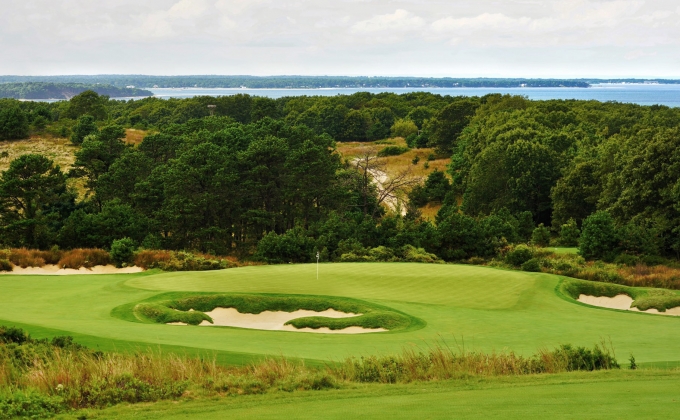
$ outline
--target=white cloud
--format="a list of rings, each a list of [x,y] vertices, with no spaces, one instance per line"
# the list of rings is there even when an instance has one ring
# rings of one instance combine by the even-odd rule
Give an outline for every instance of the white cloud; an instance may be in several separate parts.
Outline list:
[[[559,76],[571,71],[586,77],[596,73],[680,77],[680,8],[677,0],[264,0],[58,0],[1,0],[3,11],[0,16],[0,73],[148,73],[325,74],[478,75]]]
[[[351,31],[355,33],[368,33],[390,31],[400,31],[417,29],[423,26],[425,22],[423,18],[416,16],[409,12],[403,9],[397,9],[394,13],[390,14],[379,15],[367,20],[359,21],[351,27]]]

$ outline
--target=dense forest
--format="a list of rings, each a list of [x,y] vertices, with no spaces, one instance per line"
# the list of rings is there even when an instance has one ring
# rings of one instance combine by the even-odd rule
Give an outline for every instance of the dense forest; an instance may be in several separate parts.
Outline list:
[[[24,82],[22,83],[0,83],[0,98],[27,99],[69,99],[87,90],[92,90],[100,95],[104,95],[112,97],[130,97],[153,96],[152,92],[142,89],[122,87],[116,87],[111,85],[76,83],[31,82]]]
[[[112,241],[127,237],[145,249],[194,250],[224,255],[235,254],[274,262],[311,261],[318,249],[323,260],[357,261],[440,258],[449,261],[493,257],[510,243],[542,242],[581,247],[582,256],[606,260],[645,255],[677,258],[680,248],[680,109],[591,101],[531,101],[520,96],[449,97],[430,93],[380,94],[361,93],[332,97],[289,97],[273,99],[243,95],[162,100],[153,97],[135,101],[117,101],[86,91],[68,101],[49,104],[0,100],[0,139],[22,139],[33,131],[70,138],[78,147],[74,166],[67,174],[45,156],[27,154],[13,160],[0,179],[0,246],[39,248],[111,247]],[[381,205],[379,188],[366,165],[345,159],[336,151],[337,142],[382,140],[394,136],[405,137],[410,148],[434,147],[439,155],[452,157],[448,173],[436,171],[410,191],[409,209],[404,216]],[[124,143],[126,126],[151,131],[138,145]],[[421,219],[418,208],[430,202],[443,204],[434,221]],[[81,179],[87,191],[83,200],[69,187],[68,178]]]

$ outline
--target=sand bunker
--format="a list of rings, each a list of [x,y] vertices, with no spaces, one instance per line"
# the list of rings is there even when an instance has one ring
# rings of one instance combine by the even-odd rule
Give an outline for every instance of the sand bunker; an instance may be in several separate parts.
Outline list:
[[[668,309],[664,312],[661,312],[656,309],[649,309],[645,311],[641,311],[635,307],[631,307],[634,300],[629,296],[624,294],[621,294],[614,297],[608,297],[602,296],[598,297],[582,294],[578,297],[578,301],[589,305],[613,309],[626,310],[638,312],[643,312],[653,314],[672,316],[680,316],[680,307]]]
[[[339,330],[334,330],[324,327],[318,329],[306,328],[297,329],[291,325],[285,325],[286,322],[299,318],[310,317],[345,318],[355,317],[362,314],[347,313],[341,312],[331,309],[321,312],[306,310],[298,310],[293,312],[273,311],[264,311],[259,314],[240,313],[234,308],[216,308],[212,311],[205,313],[213,319],[214,323],[212,324],[207,321],[202,321],[200,326],[226,326],[252,329],[286,331],[319,333],[332,334],[352,334],[382,332],[388,331],[382,328],[368,329],[354,326]],[[167,325],[187,325],[183,323],[170,323]]]
[[[90,268],[81,267],[80,269],[66,269],[60,268],[56,265],[46,265],[42,267],[31,267],[23,268],[15,266],[12,272],[0,272],[0,274],[25,275],[80,275],[103,274],[125,274],[138,273],[143,271],[143,269],[137,266],[122,268],[118,268],[112,265],[101,266],[101,265]]]

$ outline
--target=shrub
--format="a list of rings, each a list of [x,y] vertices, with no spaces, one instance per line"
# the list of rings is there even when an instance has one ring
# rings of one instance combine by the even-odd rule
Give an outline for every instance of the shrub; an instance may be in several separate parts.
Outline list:
[[[315,257],[316,245],[314,239],[306,235],[305,229],[298,227],[287,231],[280,235],[273,232],[268,233],[257,245],[256,257],[269,263],[306,262],[310,262]]]
[[[9,272],[13,271],[14,266],[11,262],[6,259],[0,259],[0,271],[5,271]]]
[[[581,255],[587,259],[608,259],[615,255],[618,242],[618,237],[612,217],[607,212],[601,211],[588,216],[583,223],[579,249]]]
[[[577,246],[580,234],[580,230],[578,228],[575,220],[572,218],[566,223],[561,226],[560,231],[559,241],[561,245],[570,247]]]
[[[11,249],[9,258],[10,262],[17,266],[24,268],[31,267],[43,267],[46,263],[44,258],[40,255],[40,251],[35,251],[22,248],[20,249]]]
[[[378,246],[380,247],[373,248],[368,251],[369,255],[374,261],[389,262],[398,261],[399,259],[395,254],[393,250],[384,246]]]
[[[66,409],[66,408],[62,397],[45,395],[35,391],[16,391],[11,394],[7,395],[0,394],[0,419],[23,418],[50,418]]]
[[[531,241],[533,245],[541,247],[545,247],[549,245],[551,236],[548,228],[547,228],[541,223],[538,227],[534,229],[532,234]]]
[[[107,265],[111,263],[111,257],[107,251],[99,249],[76,249],[65,252],[59,261],[58,266],[62,268],[78,269],[82,267],[89,268],[100,265]]]
[[[394,122],[391,128],[391,135],[394,137],[401,137],[405,139],[409,138],[410,136],[417,135],[418,131],[418,127],[414,122],[409,119],[399,119]]]
[[[381,157],[396,156],[403,154],[411,150],[407,147],[395,146],[387,146],[378,152],[377,156]]]
[[[520,266],[534,257],[532,250],[528,246],[524,245],[518,245],[506,253],[505,260],[507,263],[517,267],[521,267]]]
[[[112,259],[116,264],[119,267],[126,265],[132,262],[136,246],[135,242],[129,238],[125,238],[118,240],[114,240],[111,246],[110,255]]]
[[[143,250],[137,253],[134,257],[134,262],[136,266],[146,269],[150,269],[157,268],[166,271],[199,271],[216,270],[232,268],[239,265],[228,257],[218,257],[207,254],[202,254],[180,251]]]
[[[155,250],[142,250],[137,253],[134,257],[134,263],[135,265],[144,269],[161,268],[161,266],[166,264],[170,262],[172,258],[171,251]]]
[[[408,146],[408,147],[412,148],[416,148],[418,147],[417,143],[418,137],[418,135],[414,133],[406,137],[406,139],[405,139]]]
[[[408,262],[431,263],[441,263],[442,261],[434,254],[426,252],[423,248],[417,248],[411,245],[407,245],[402,248],[401,252],[403,260]]]
[[[538,258],[532,258],[521,264],[521,268],[523,271],[532,272],[541,272],[540,261]]]
[[[27,342],[31,340],[30,335],[21,328],[0,326],[0,343],[10,343],[21,344]]]

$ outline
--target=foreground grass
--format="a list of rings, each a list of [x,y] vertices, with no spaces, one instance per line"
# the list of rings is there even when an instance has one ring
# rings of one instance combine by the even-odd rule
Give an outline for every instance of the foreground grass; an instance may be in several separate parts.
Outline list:
[[[71,419],[80,416],[102,419],[183,419],[190,418],[213,419],[277,419],[281,418],[312,419],[384,418],[397,419],[425,418],[430,419],[537,419],[541,418],[562,419],[640,419],[647,418],[668,419],[676,417],[680,404],[680,371],[636,371],[622,370],[618,371],[578,372],[549,375],[470,378],[464,380],[390,385],[372,384],[358,384],[350,388],[315,392],[286,393],[246,396],[238,398],[199,398],[149,404],[123,405],[101,411],[87,410],[57,417],[63,419]]]
[[[174,399],[193,395],[203,397],[217,396],[221,397],[346,388],[361,383],[404,383],[437,381],[478,377],[519,376],[548,373],[618,369],[618,364],[610,347],[605,344],[595,346],[592,350],[564,345],[552,350],[541,350],[528,358],[511,352],[489,353],[467,352],[461,349],[454,350],[437,344],[423,351],[407,350],[395,355],[352,358],[321,368],[313,368],[281,358],[268,360],[245,367],[228,367],[219,365],[213,360],[146,352],[128,354],[93,351],[76,343],[69,337],[55,337],[51,341],[33,339],[21,329],[0,326],[0,418],[23,417],[44,417],[71,409],[108,407],[124,402],[135,403]]]

